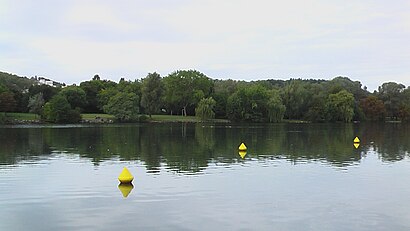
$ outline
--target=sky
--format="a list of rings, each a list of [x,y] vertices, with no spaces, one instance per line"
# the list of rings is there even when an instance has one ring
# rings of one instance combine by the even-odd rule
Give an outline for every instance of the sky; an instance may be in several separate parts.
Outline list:
[[[387,1],[375,0],[346,1],[338,0],[246,0],[118,0],[114,1],[58,0],[0,0],[0,70],[22,76],[41,76],[69,84],[90,80],[97,73],[101,78],[117,81],[122,77],[129,80],[140,79],[153,72],[159,72],[163,77],[174,71],[184,69],[195,69],[214,79],[254,80],[299,78],[308,79],[331,79],[338,76],[345,76],[360,82],[370,90],[374,90],[383,83],[393,81],[410,86],[410,1],[404,0]]]

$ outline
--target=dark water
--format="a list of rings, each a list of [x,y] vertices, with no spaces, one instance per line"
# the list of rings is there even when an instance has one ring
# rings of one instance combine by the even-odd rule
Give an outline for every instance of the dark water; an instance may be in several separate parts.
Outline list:
[[[97,127],[75,126],[33,127],[0,127],[0,230],[271,230],[410,230],[410,126],[403,124],[332,124],[232,125],[186,124],[162,124],[118,125]],[[128,167],[134,176],[133,188],[119,187],[117,178],[124,166]],[[249,147],[243,160],[238,153],[237,148],[242,141]],[[357,150],[353,145],[355,135],[362,140]]]

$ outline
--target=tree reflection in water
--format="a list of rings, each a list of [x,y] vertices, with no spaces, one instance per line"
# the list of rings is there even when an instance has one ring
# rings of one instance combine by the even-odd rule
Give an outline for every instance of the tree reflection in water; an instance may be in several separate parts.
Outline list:
[[[98,165],[103,161],[115,158],[128,161],[139,160],[145,164],[148,172],[153,173],[158,172],[163,167],[170,171],[193,174],[207,168],[211,162],[236,163],[241,161],[237,148],[241,142],[245,142],[248,147],[248,152],[244,160],[282,158],[297,164],[309,161],[320,161],[338,167],[343,167],[356,164],[371,151],[376,153],[381,161],[400,161],[409,155],[410,146],[409,133],[410,124],[255,124],[239,125],[192,123],[166,123],[162,124],[131,124],[127,125],[58,127],[4,127],[0,129],[0,165],[16,165],[23,161],[35,161],[39,159],[47,158],[52,154],[61,153],[78,155],[82,158],[90,160],[94,165]],[[353,148],[353,139],[356,135],[361,138],[361,143],[358,149]]]

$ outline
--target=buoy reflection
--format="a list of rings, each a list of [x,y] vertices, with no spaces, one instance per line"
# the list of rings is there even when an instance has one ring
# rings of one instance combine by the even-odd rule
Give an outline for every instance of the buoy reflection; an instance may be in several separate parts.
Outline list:
[[[239,154],[242,159],[244,159],[247,153],[246,151],[239,151]]]
[[[122,194],[124,198],[128,197],[128,196],[131,192],[134,187],[132,183],[120,183],[118,186],[118,187]]]

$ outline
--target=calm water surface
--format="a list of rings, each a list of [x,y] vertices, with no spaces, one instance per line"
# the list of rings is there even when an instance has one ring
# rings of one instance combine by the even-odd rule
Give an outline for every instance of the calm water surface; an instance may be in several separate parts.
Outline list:
[[[410,230],[410,126],[402,124],[291,124],[274,125],[262,124],[251,125],[190,124],[173,123],[169,124],[148,124],[96,126],[0,126],[0,230],[293,230]],[[134,176],[133,187],[119,187],[117,178],[124,166],[128,167]],[[241,142],[247,143],[248,151],[243,159],[238,153],[237,148]],[[361,138],[361,145],[356,149],[353,145],[354,136]]]

